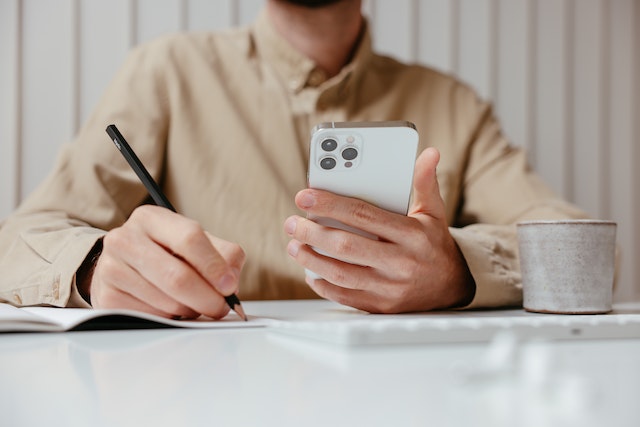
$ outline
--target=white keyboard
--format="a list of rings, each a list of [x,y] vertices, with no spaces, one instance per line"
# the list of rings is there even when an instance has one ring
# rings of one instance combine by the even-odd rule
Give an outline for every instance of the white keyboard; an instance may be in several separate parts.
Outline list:
[[[510,332],[520,339],[540,338],[550,340],[585,339],[640,338],[640,314],[570,315],[560,315],[528,313],[521,310],[504,310],[506,311],[468,312],[458,312],[442,314],[378,315],[364,316],[348,320],[318,320],[276,321],[270,325],[270,331],[329,343],[345,345],[406,344],[429,343],[478,342],[488,341],[501,332]]]

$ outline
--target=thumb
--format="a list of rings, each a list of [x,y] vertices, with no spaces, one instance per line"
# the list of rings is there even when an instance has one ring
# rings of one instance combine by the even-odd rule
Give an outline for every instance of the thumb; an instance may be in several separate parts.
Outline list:
[[[243,249],[237,244],[224,240],[213,235],[206,231],[205,232],[208,238],[214,247],[232,269],[239,274],[245,263],[246,255]]]
[[[414,176],[414,196],[409,215],[421,214],[428,215],[437,219],[445,219],[445,214],[444,203],[440,194],[436,173],[436,168],[440,158],[440,153],[436,148],[428,147],[421,153],[416,161]]]

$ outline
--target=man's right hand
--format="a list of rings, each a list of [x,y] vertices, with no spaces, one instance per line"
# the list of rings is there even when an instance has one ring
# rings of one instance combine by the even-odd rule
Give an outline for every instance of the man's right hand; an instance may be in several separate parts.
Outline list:
[[[104,238],[102,252],[95,266],[88,291],[93,308],[126,308],[150,313],[166,317],[194,318],[202,314],[214,318],[222,318],[230,311],[224,297],[238,292],[239,275],[245,260],[245,254],[239,245],[211,236],[196,222],[167,209],[151,205],[145,205],[136,209],[123,225],[108,232]]]

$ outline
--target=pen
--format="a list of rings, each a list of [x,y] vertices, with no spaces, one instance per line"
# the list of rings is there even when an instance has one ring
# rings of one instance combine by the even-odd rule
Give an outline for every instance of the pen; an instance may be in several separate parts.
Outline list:
[[[112,124],[107,126],[106,131],[112,140],[116,147],[121,153],[147,189],[156,205],[167,208],[176,213],[176,211],[152,177],[148,172],[133,150],[126,141],[115,125]],[[233,294],[228,296],[224,296],[225,300],[231,309],[235,311],[243,320],[247,321],[247,317],[237,296]]]

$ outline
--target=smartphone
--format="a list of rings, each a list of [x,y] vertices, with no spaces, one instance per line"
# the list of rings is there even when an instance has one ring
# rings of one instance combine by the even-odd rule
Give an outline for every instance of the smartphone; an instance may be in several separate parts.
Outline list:
[[[311,138],[308,174],[308,187],[330,191],[336,194],[357,198],[389,211],[406,215],[409,207],[419,136],[414,124],[406,121],[385,121],[381,122],[332,122],[322,123],[314,127]],[[328,218],[309,218],[325,226],[344,229],[374,239],[378,237]]]

